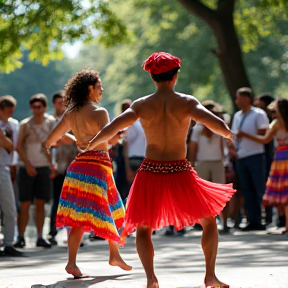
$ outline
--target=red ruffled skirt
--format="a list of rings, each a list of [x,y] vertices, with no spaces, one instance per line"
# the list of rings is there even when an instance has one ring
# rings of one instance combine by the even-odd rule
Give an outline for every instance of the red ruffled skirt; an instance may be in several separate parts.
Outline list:
[[[232,188],[232,184],[218,184],[207,181],[200,178],[187,160],[169,161],[155,161],[145,158],[138,171],[133,183],[128,197],[126,214],[124,222],[124,229],[121,236],[122,240],[134,230],[137,226],[148,226],[155,230],[170,225],[174,225],[176,230],[179,230],[186,226],[191,226],[199,222],[200,219],[210,216],[215,216],[219,214],[236,191]]]

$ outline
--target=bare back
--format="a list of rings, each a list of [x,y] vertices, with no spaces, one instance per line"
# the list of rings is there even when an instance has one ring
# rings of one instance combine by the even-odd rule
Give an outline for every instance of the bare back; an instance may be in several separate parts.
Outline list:
[[[89,103],[84,106],[77,108],[70,112],[66,114],[66,116],[72,131],[77,140],[77,146],[81,149],[85,149],[89,140],[101,130],[109,121],[108,115],[106,110],[90,103]],[[99,150],[103,150],[108,151],[108,146],[107,142],[104,142],[100,144],[94,149]]]
[[[153,160],[165,160],[169,161],[182,159],[186,157],[186,140],[191,118],[188,112],[187,105],[189,96],[172,91],[168,91],[165,93],[157,91],[155,94],[142,98],[135,102],[133,109],[139,117],[145,133],[147,142],[146,157]]]

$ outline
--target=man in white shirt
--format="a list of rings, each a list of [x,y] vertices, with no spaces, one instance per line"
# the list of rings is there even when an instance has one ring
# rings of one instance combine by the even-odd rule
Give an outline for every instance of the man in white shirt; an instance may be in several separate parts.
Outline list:
[[[0,132],[1,136],[0,151],[0,205],[4,220],[4,251],[0,253],[9,256],[20,256],[24,255],[13,247],[14,234],[17,214],[14,194],[10,172],[10,166],[16,165],[17,159],[14,149],[17,143],[19,128],[19,122],[15,119],[11,118],[16,106],[16,100],[11,96],[8,95],[0,97]],[[9,140],[11,145],[7,145]]]
[[[247,138],[242,138],[236,137],[235,142],[235,146],[237,154],[236,165],[236,169],[239,180],[240,189],[244,198],[244,205],[249,224],[242,231],[259,230],[265,230],[265,226],[261,225],[261,210],[262,198],[265,191],[265,162],[264,145],[256,142]],[[253,100],[253,94],[251,88],[244,87],[237,90],[235,103],[240,109],[240,111],[236,112],[233,119],[232,130],[235,134],[240,130],[253,135],[264,135],[269,125],[269,121],[265,112],[261,109],[252,106]]]
[[[145,157],[146,144],[146,140],[145,136],[144,131],[141,124],[140,119],[139,119],[131,125],[128,129],[125,136],[124,150],[124,154],[126,174],[126,179],[131,185],[135,177],[137,171]]]

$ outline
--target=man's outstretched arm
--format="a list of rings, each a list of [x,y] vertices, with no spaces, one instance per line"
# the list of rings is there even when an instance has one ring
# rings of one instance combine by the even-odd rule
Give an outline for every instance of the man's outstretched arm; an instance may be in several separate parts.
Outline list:
[[[191,118],[195,121],[200,123],[208,128],[214,132],[228,139],[232,139],[233,138],[233,134],[229,128],[223,120],[215,115],[204,107],[197,99],[193,98],[189,101],[189,110]]]
[[[92,150],[100,144],[110,139],[121,130],[130,126],[138,119],[137,115],[132,108],[127,109],[127,110],[123,113],[117,117],[110,123],[103,127],[101,131],[93,138],[89,142],[89,144],[86,150]]]

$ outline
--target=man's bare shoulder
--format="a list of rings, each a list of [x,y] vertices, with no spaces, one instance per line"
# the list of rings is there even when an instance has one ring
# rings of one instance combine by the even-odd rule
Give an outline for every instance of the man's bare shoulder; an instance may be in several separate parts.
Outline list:
[[[178,97],[177,101],[181,101],[182,102],[190,108],[190,109],[195,107],[200,103],[198,99],[194,96],[182,93],[176,92],[175,93],[179,98]]]
[[[145,103],[151,99],[151,97],[155,94],[149,94],[151,95],[147,95],[139,98],[134,101],[133,102],[131,106],[134,105],[134,106],[136,105],[140,105]]]
[[[176,94],[182,99],[188,101],[196,102],[197,103],[199,102],[195,96],[190,95],[178,92],[175,92],[175,94]]]
[[[133,101],[130,107],[133,111],[137,113],[138,109],[140,109],[142,106],[148,104],[151,99],[151,97],[155,94],[149,94],[151,95],[147,95],[137,99],[138,100]]]

